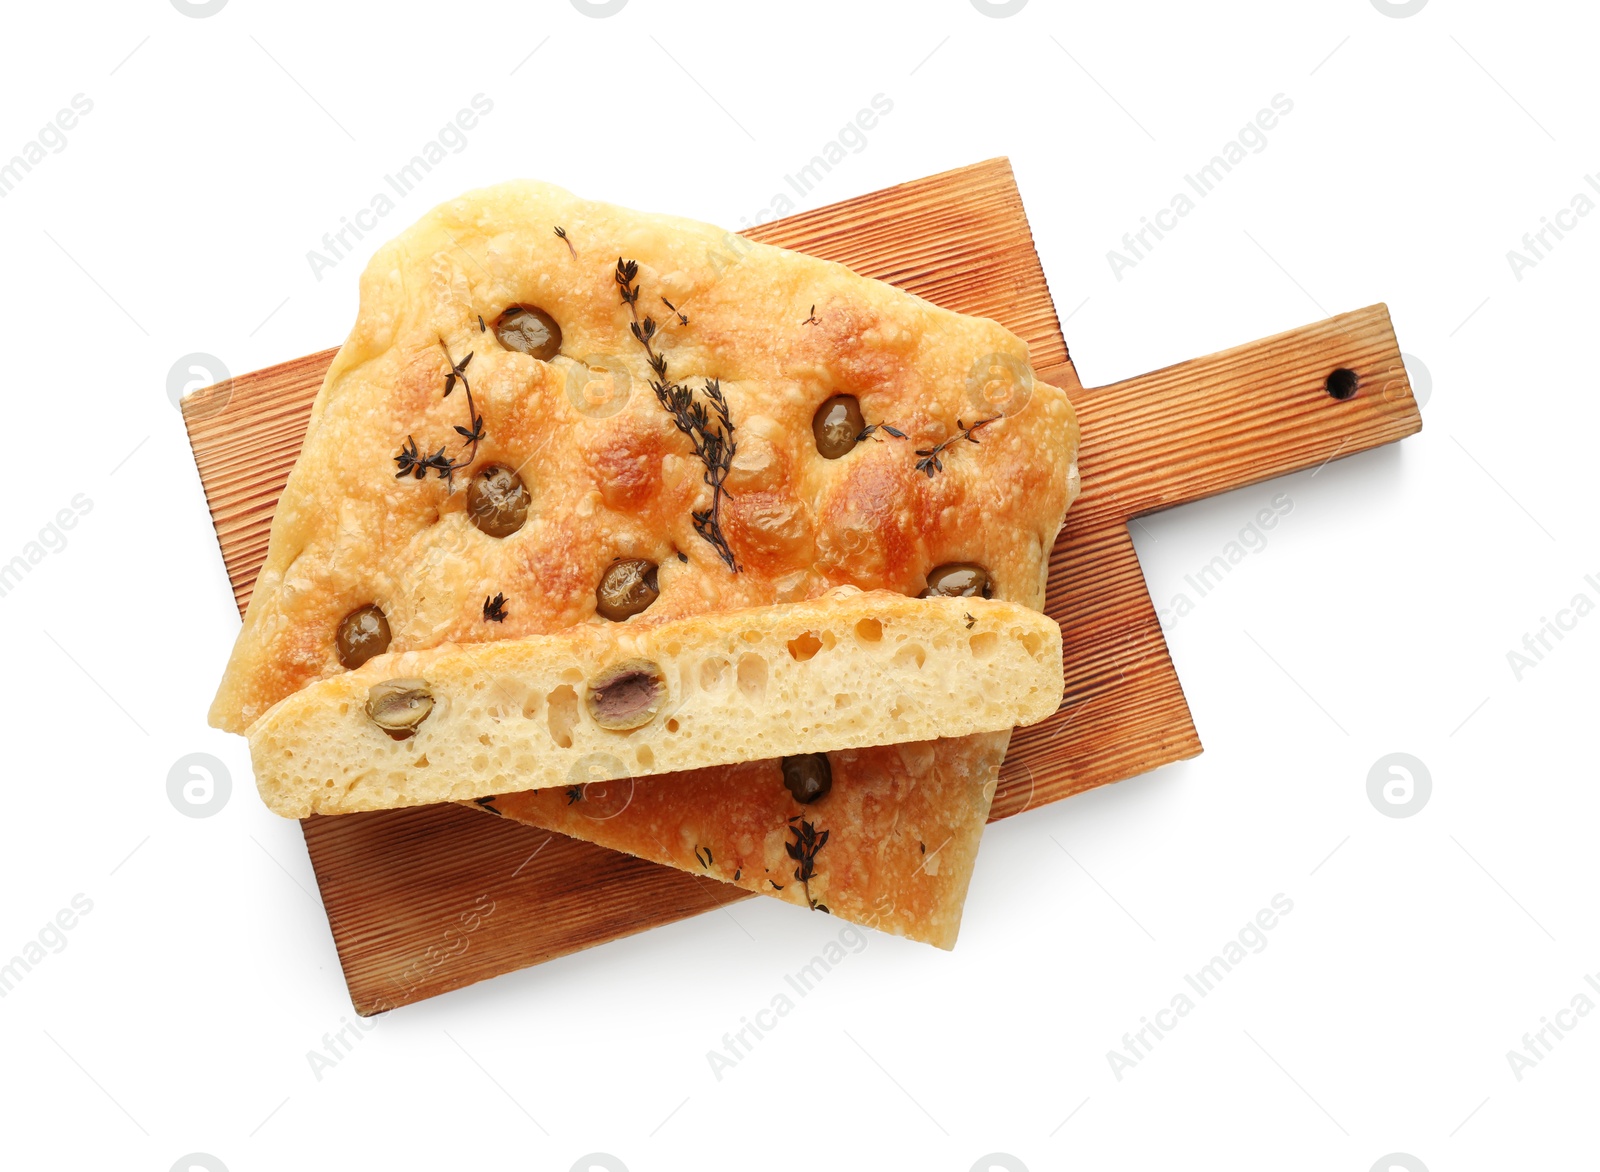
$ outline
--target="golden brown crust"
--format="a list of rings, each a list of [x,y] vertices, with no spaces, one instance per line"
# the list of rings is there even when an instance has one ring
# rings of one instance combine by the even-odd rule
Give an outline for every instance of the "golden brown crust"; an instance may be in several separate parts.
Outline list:
[[[734,884],[805,907],[814,899],[837,917],[949,949],[955,943],[968,884],[1010,733],[1000,733],[829,753],[833,787],[822,799],[802,806],[784,786],[778,761],[763,761],[651,777],[602,780],[564,790],[541,790],[503,795],[477,803],[493,813]],[[803,884],[795,878],[797,863],[786,851],[800,819],[830,836],[815,856],[813,877]]]
[[[946,561],[979,561],[990,570],[998,596],[1040,607],[1048,553],[1076,484],[1076,420],[1061,390],[1031,380],[1023,343],[993,322],[954,314],[835,264],[746,241],[707,225],[580,200],[552,186],[522,181],[474,193],[441,206],[376,254],[363,277],[360,316],[318,396],[304,448],[277,508],[267,559],[210,718],[217,726],[240,732],[282,697],[340,671],[333,640],[340,617],[373,601],[386,611],[395,651],[503,639],[596,622],[594,587],[613,558],[643,557],[660,563],[660,600],[629,622],[649,625],[691,614],[812,598],[839,584],[916,593],[930,568]],[[738,446],[723,502],[723,529],[743,569],[731,574],[690,520],[711,502],[701,467],[647,385],[650,372],[611,274],[618,255],[637,260],[641,311],[655,317],[671,376],[698,389],[715,376],[728,396]],[[452,480],[395,478],[394,457],[409,435],[425,453],[445,443],[455,456],[466,411],[461,392],[442,396],[450,365],[472,353],[467,372],[486,428],[473,467],[498,461],[520,469],[534,500],[526,526],[501,540],[471,526],[463,505],[470,468]],[[841,460],[823,460],[811,439],[811,414],[832,393],[856,394],[866,421],[895,424],[908,439],[872,437]],[[478,327],[512,304],[540,305],[562,325],[562,353],[548,363],[505,349]],[[937,476],[917,472],[915,455],[991,411],[996,370],[1007,415],[947,451]],[[480,603],[498,591],[509,600],[504,624],[486,624]],[[671,300],[690,320],[686,326],[660,300]],[[552,231],[563,225],[577,258]]]

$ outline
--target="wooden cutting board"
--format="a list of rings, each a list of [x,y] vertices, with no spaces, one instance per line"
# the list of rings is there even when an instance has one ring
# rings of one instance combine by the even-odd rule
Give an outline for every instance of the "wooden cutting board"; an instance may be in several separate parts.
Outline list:
[[[752,238],[834,260],[959,312],[995,318],[1027,342],[1039,377],[1066,390],[1080,414],[1082,490],[1053,552],[1046,609],[1064,629],[1065,701],[1056,716],[1014,735],[990,819],[998,819],[1200,753],[1201,748],[1132,545],[1127,523],[1139,515],[1308,468],[1400,439],[1422,426],[1385,306],[1378,305],[1103,388],[1083,389],[1070,359],[1008,160],[1001,157],[753,228]],[[355,1009],[368,1015],[749,897],[739,888],[451,805],[307,819],[303,829]],[[331,349],[197,391],[182,403],[191,442],[241,613],[265,557],[272,511],[302,444],[313,399],[336,351]],[[1337,399],[1326,388],[1335,370],[1354,371],[1360,386],[1353,398]]]

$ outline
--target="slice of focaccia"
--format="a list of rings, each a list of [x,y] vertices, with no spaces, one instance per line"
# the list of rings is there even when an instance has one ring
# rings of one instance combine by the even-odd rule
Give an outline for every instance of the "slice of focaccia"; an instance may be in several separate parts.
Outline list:
[[[1014,603],[976,598],[915,598],[843,587],[818,600],[700,616],[635,628],[629,624],[586,625],[561,634],[377,656],[359,668],[316,683],[279,702],[249,729],[257,785],[270,808],[283,815],[333,814],[488,796],[518,788],[546,788],[747,761],[1002,730],[1043,719],[1058,708],[1062,693],[1060,629],[1050,618]]]
[[[507,794],[477,802],[486,811],[724,881],[792,903],[826,909],[838,917],[945,948],[953,948],[976,855],[1010,734],[1008,730],[951,739],[837,751],[807,757],[753,762],[648,778],[596,779],[562,789]]]
[[[360,313],[315,402],[303,449],[276,509],[266,560],[210,715],[215,726],[242,733],[306,688],[312,704],[377,655],[485,656],[496,642],[623,628],[631,638],[690,617],[825,599],[836,588],[998,600],[1041,609],[1050,550],[1078,484],[1076,419],[1063,391],[1035,379],[1022,341],[992,321],[958,315],[836,264],[748,241],[709,225],[582,200],[551,185],[517,181],[444,203],[376,253],[362,277]],[[1004,753],[1005,732],[934,744],[935,770],[895,766],[924,760],[913,741],[876,755],[879,781],[859,786],[838,749],[815,759],[841,761],[835,787],[804,807],[813,832],[810,888],[833,890],[834,912],[867,920],[866,906],[888,893],[911,935],[919,919],[942,917],[952,935],[973,856],[950,845],[916,875],[941,879],[939,896],[898,895],[903,883],[843,883],[845,875],[899,875],[903,860],[873,872],[896,807],[928,801],[928,826],[969,825],[973,848],[992,784],[988,760]],[[389,805],[441,792],[418,752],[424,732],[388,750],[413,763]],[[787,835],[790,815],[753,805],[744,832]],[[272,775],[312,742],[285,736],[258,766]],[[400,687],[380,698],[380,712],[403,719],[424,702]],[[699,812],[687,799],[661,807],[661,821],[689,827]],[[673,670],[711,649],[686,642],[667,658]],[[636,782],[663,790],[683,773]],[[858,787],[865,817],[845,816]],[[930,775],[953,780],[922,792]],[[984,752],[954,749],[986,738]]]

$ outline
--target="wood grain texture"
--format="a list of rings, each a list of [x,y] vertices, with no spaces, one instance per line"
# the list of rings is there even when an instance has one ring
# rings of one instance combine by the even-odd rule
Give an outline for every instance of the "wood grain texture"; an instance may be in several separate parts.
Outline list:
[[[1052,555],[1046,610],[1063,625],[1066,698],[1058,714],[1014,736],[991,817],[1000,818],[1199,753],[1200,746],[1127,530],[1129,518],[1391,443],[1421,427],[1385,307],[1376,306],[1110,386],[1083,389],[1073,368],[1008,162],[997,158],[761,226],[749,236],[850,265],[951,309],[997,319],[1027,342],[1040,377],[1069,391],[1083,424],[1083,490]],[[354,1004],[361,1014],[374,1013],[748,897],[739,889],[472,811],[445,806],[306,820],[303,827]],[[273,507],[300,448],[312,401],[335,351],[329,350],[208,388],[184,401],[186,423],[239,607],[243,611],[265,554]],[[1342,403],[1324,393],[1324,379],[1339,366],[1359,373],[1361,393]]]
[[[266,554],[272,515],[304,440],[313,401],[339,348],[333,348],[214,385],[184,398],[181,408],[240,614],[244,612]]]

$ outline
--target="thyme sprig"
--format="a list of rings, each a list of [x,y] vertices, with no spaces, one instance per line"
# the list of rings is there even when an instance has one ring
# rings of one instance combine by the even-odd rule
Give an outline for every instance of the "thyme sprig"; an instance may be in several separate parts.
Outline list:
[[[741,568],[721,529],[720,507],[726,492],[724,486],[736,449],[728,403],[717,379],[709,379],[702,392],[705,401],[696,398],[691,388],[669,378],[666,359],[653,345],[658,332],[656,322],[648,315],[641,317],[638,308],[639,293],[637,261],[618,258],[614,276],[623,304],[630,310],[632,335],[643,346],[653,375],[649,383],[659,402],[672,419],[675,427],[690,440],[694,454],[704,466],[703,480],[712,490],[711,508],[691,512],[695,531],[714,548],[723,562],[736,574]]]
[[[506,599],[503,593],[498,593],[491,598],[486,596],[483,607],[483,617],[485,621],[502,622],[507,618]]]
[[[553,228],[554,235],[561,239],[567,246],[573,259],[577,259],[577,255],[575,249],[564,228],[558,225]]]
[[[462,458],[453,461],[446,456],[446,445],[441,445],[437,451],[426,455],[421,452],[412,436],[408,435],[406,443],[394,459],[398,468],[395,477],[400,478],[410,475],[419,480],[424,479],[429,471],[435,471],[440,479],[446,479],[453,492],[453,474],[470,466],[475,459],[478,445],[485,435],[483,417],[477,413],[469,381],[465,372],[473,357],[471,351],[459,362],[453,361],[442,338],[440,344],[451,367],[445,381],[443,397],[448,398],[458,383],[465,389],[470,427],[465,428],[458,425],[453,429],[464,439]]]
[[[963,439],[967,440],[975,444],[979,442],[975,433],[981,428],[998,420],[999,415],[976,422],[968,428],[958,417],[957,424],[958,432],[929,449],[918,449],[915,454],[920,457],[916,465],[916,469],[925,473],[930,479],[944,468],[941,456],[950,446]]]
[[[503,817],[503,813],[494,806],[495,795],[473,799],[474,802],[495,815]]]
[[[789,819],[789,832],[795,836],[795,842],[785,844],[788,855],[798,863],[793,876],[802,883],[807,901],[812,910],[830,911],[825,905],[815,900],[809,889],[809,882],[815,873],[815,858],[826,843],[831,832],[825,829],[819,833],[812,823],[796,815]]]
[[[568,805],[573,804],[583,799],[584,795],[583,787],[579,785],[568,786],[565,792],[567,797]]]
[[[803,325],[819,325],[821,320],[815,317],[815,304],[813,304],[808,312],[808,318],[801,323]]]

